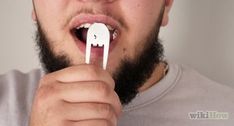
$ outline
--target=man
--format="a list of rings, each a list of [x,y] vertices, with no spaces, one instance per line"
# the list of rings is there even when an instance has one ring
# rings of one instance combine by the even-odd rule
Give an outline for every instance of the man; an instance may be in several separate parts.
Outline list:
[[[40,70],[35,70],[27,74],[14,71],[0,77],[0,96],[1,126],[84,126],[151,126],[155,125],[166,126],[176,125],[181,126],[195,126],[199,125],[208,126],[216,126],[221,125],[230,126],[234,124],[233,90],[209,80],[192,70],[184,66],[178,65],[164,60],[163,53],[163,48],[158,38],[159,30],[161,26],[166,26],[168,22],[168,15],[174,0],[149,0],[145,1],[141,0],[33,0],[34,9],[32,16],[38,27],[36,40],[40,51],[40,58],[45,71],[43,74]],[[102,48],[92,46],[91,59],[91,64],[85,64],[85,54],[87,31],[92,23],[102,23],[108,26],[111,38],[108,65],[105,71],[100,66],[102,63]]]

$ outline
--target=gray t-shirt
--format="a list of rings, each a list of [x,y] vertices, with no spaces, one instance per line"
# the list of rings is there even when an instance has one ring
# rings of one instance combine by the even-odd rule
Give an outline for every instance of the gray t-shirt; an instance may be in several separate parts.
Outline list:
[[[138,94],[136,98],[131,103],[124,107],[123,113],[118,122],[118,126],[234,126],[234,89],[217,83],[206,78],[195,71],[185,66],[169,63],[169,70],[166,76],[158,83],[149,89],[143,92]],[[34,70],[29,73],[25,74],[18,71],[12,71],[4,75],[0,75],[0,126],[26,126],[28,122],[32,101],[39,80],[44,73],[40,70]]]

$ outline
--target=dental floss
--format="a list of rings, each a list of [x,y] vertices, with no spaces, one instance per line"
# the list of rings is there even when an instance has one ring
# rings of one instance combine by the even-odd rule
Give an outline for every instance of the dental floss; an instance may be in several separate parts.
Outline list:
[[[88,65],[90,62],[91,47],[92,45],[95,46],[104,47],[103,60],[103,69],[105,70],[107,65],[109,50],[110,37],[110,33],[106,25],[101,23],[95,23],[91,25],[88,30],[87,34],[86,51],[85,61]]]

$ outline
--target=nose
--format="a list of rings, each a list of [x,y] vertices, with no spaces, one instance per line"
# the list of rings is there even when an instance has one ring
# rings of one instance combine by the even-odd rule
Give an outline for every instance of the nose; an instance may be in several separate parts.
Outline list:
[[[78,0],[81,2],[101,2],[110,3],[115,1],[117,0]]]

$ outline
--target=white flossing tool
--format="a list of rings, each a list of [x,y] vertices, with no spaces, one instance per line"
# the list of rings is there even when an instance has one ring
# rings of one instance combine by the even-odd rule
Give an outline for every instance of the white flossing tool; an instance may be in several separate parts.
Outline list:
[[[106,25],[101,23],[93,23],[89,28],[87,33],[86,50],[86,54],[85,61],[88,65],[90,62],[90,57],[92,44],[94,46],[102,47],[102,46],[104,47],[103,60],[103,69],[105,70],[107,65],[109,50],[110,37],[110,33]]]

